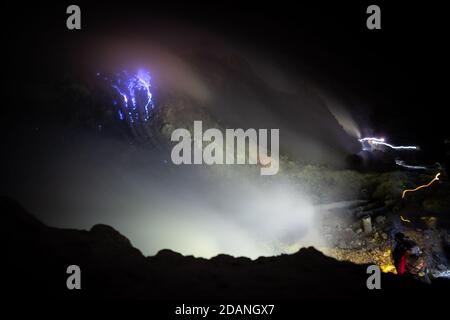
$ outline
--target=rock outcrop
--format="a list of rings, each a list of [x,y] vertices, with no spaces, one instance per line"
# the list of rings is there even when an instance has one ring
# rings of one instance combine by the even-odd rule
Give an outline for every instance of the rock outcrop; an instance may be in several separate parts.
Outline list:
[[[81,299],[85,298],[174,300],[219,299],[269,299],[276,300],[329,301],[377,299],[444,299],[443,291],[449,289],[449,282],[440,280],[428,285],[389,274],[382,274],[382,290],[368,290],[366,284],[368,276],[366,272],[367,266],[338,261],[325,255],[313,248],[304,248],[294,254],[260,258],[253,260],[242,257],[237,258],[226,255],[219,255],[209,260],[182,255],[166,249],[151,257],[146,257],[137,249],[132,246],[129,240],[111,227],[98,224],[88,231],[53,228],[42,224],[10,198],[0,198],[3,234],[6,238],[6,253],[2,260],[6,267],[4,292],[8,292],[9,296],[24,299],[35,298]],[[82,290],[68,290],[66,286],[67,275],[66,270],[69,265],[77,265],[81,268]]]

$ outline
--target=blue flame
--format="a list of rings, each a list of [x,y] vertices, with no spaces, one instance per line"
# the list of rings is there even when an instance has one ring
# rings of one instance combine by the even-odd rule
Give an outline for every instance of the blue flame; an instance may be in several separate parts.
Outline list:
[[[151,80],[150,73],[144,69],[140,69],[134,74],[130,74],[125,70],[116,74],[110,81],[108,77],[104,77],[104,80],[110,82],[110,86],[115,90],[118,95],[117,99],[113,100],[113,105],[118,108],[118,115],[120,120],[129,122],[129,124],[133,124],[136,122],[147,122],[150,118],[155,105],[152,99],[151,86]],[[99,72],[96,76],[100,76]]]

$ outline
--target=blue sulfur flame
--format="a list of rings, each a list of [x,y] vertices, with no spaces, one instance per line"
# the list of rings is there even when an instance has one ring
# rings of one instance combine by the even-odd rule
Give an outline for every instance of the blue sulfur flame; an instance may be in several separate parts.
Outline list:
[[[127,121],[131,124],[141,121],[142,122],[146,122],[150,119],[152,110],[154,109],[154,104],[152,98],[152,94],[150,90],[151,86],[151,78],[149,72],[143,69],[139,69],[135,74],[130,74],[125,70],[116,74],[111,81],[108,77],[104,77],[104,80],[110,82],[111,87],[116,91],[118,95],[117,99],[113,100],[113,105],[117,107],[118,116],[120,120]],[[96,76],[101,76],[99,72]]]

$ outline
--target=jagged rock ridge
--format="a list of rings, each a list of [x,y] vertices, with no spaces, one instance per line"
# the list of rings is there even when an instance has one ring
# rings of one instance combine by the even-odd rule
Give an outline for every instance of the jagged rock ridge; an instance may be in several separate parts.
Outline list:
[[[97,225],[86,231],[48,227],[29,214],[16,202],[7,198],[0,198],[0,204],[3,221],[3,233],[6,237],[6,256],[4,260],[6,267],[6,289],[10,297],[31,298],[56,298],[60,299],[85,298],[170,299],[274,299],[279,300],[288,299],[305,300],[380,299],[396,298],[415,299],[419,297],[425,299],[443,298],[442,292],[449,289],[449,281],[436,281],[431,287],[411,280],[389,275],[382,275],[382,290],[368,290],[366,286],[366,266],[337,261],[312,248],[304,248],[294,254],[260,258],[253,260],[242,257],[235,258],[227,255],[219,255],[209,260],[182,255],[166,249],[151,257],[146,257],[137,249],[132,246],[129,240],[111,227],[104,225]],[[82,290],[68,290],[66,286],[66,267],[73,264],[79,265],[82,271]]]

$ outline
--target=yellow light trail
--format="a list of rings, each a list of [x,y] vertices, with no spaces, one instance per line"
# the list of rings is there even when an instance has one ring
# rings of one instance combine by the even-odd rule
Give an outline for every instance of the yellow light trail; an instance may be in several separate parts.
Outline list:
[[[400,219],[405,222],[411,223],[411,220],[407,219],[402,216],[400,216]]]
[[[420,189],[429,187],[432,183],[438,180],[441,173],[437,173],[436,175],[428,184],[422,185],[414,189],[407,189],[402,192],[402,199],[404,198],[406,193],[409,192],[414,192]]]

